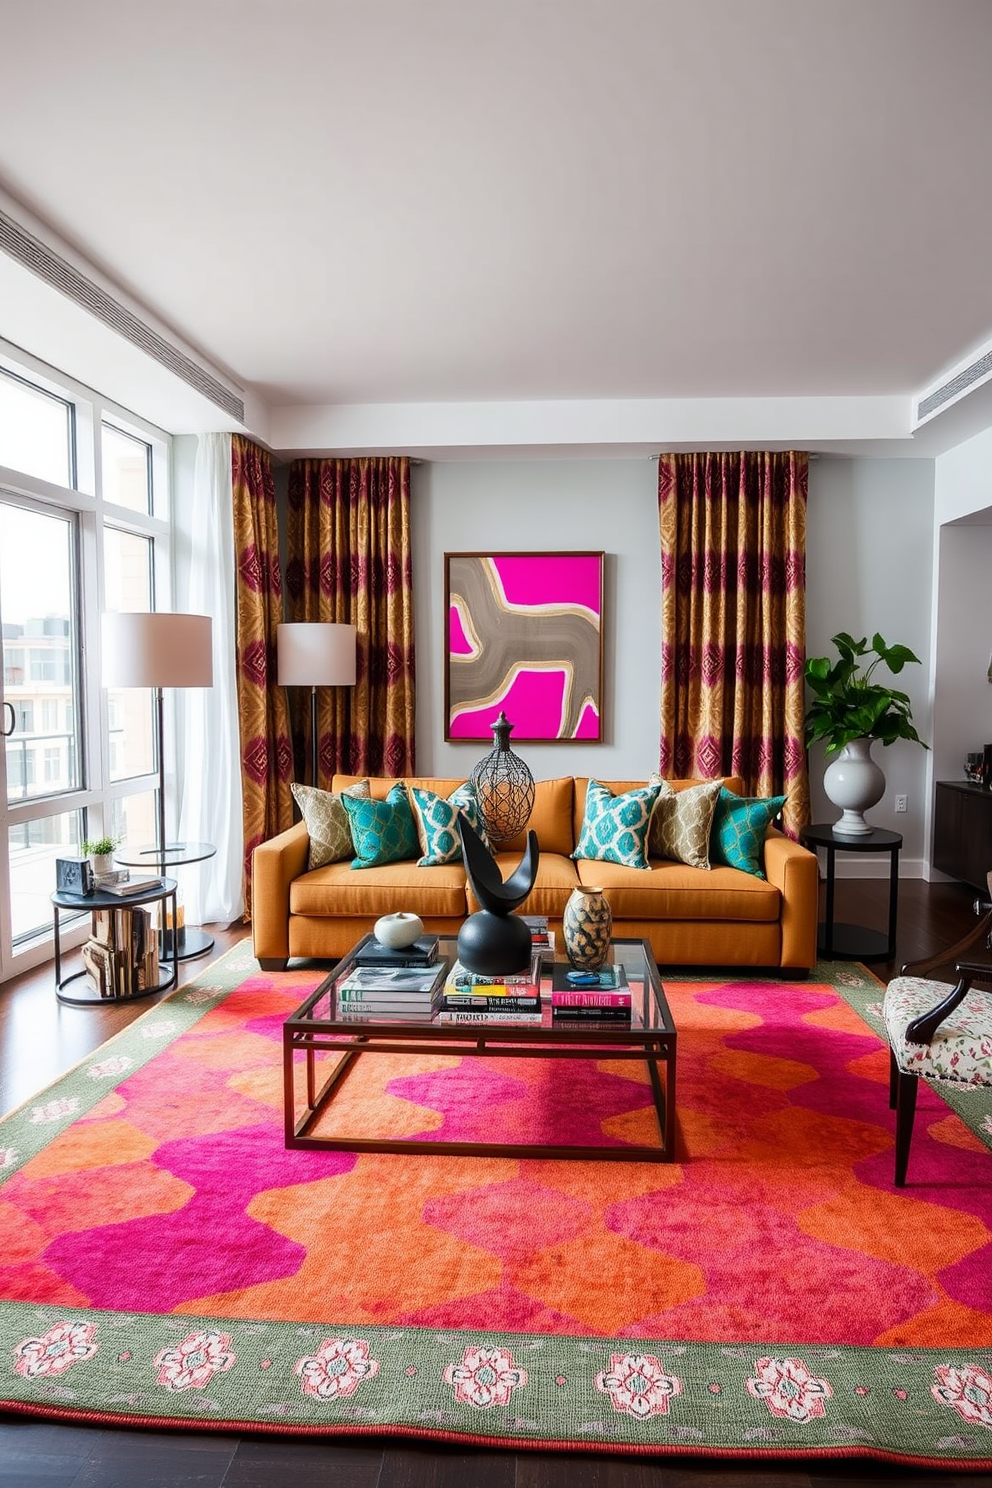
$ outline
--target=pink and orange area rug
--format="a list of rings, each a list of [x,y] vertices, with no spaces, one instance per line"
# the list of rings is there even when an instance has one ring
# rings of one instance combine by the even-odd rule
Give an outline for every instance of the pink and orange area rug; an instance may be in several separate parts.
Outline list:
[[[810,981],[665,979],[679,1034],[678,1161],[672,1164],[284,1150],[282,1116],[281,1023],[321,978],[318,970],[262,974],[243,943],[0,1124],[0,1409],[63,1420],[202,1429],[414,1437],[498,1446],[761,1458],[875,1457],[922,1466],[992,1470],[992,1113],[984,1095],[921,1093],[907,1188],[896,1191],[879,982],[855,965],[821,964]],[[359,1059],[330,1113],[343,1129],[457,1140],[498,1133],[619,1146],[657,1139],[650,1084],[640,1065],[593,1057],[568,1064],[431,1055]]]

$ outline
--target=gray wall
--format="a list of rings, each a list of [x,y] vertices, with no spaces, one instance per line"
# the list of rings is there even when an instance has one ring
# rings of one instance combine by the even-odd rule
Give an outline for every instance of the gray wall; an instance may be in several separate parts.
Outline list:
[[[655,462],[641,460],[437,462],[414,468],[412,486],[417,662],[417,762],[420,773],[451,777],[468,774],[488,745],[445,743],[443,715],[444,553],[457,551],[602,550],[605,554],[604,651],[604,743],[526,744],[519,749],[537,779],[593,773],[606,778],[644,778],[658,766],[660,673],[660,569]]]
[[[811,463],[807,523],[807,655],[835,655],[829,639],[842,629],[859,638],[879,631],[887,642],[907,644],[921,660],[921,666],[910,665],[895,679],[882,667],[879,674],[911,697],[915,725],[923,740],[930,742],[930,651],[934,485],[934,462],[920,459],[858,459],[823,457]],[[922,858],[929,856],[926,841],[928,776],[926,751],[917,744],[899,741],[889,746],[874,745],[873,756],[886,773],[887,789],[882,801],[867,815],[871,824],[903,833],[902,876],[922,876]],[[810,771],[814,820],[831,822],[839,815],[822,794],[823,747],[811,750]],[[885,855],[862,859],[857,876],[874,876],[889,871]],[[908,813],[896,815],[893,798],[898,792],[908,796]]]

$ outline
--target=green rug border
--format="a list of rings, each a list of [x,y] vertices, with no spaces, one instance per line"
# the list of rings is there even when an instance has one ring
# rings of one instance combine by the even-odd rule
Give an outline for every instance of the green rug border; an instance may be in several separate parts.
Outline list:
[[[963,1350],[867,1348],[796,1344],[739,1345],[395,1327],[336,1328],[332,1321],[299,1324],[79,1309],[0,1301],[0,1410],[58,1420],[152,1427],[318,1436],[401,1436],[500,1448],[784,1460],[848,1457],[975,1472],[992,1470],[992,1347]],[[173,1038],[192,1027],[258,966],[244,940],[0,1122],[0,1183]],[[820,962],[809,979],[832,986],[879,1035],[882,985],[867,969],[850,962]],[[942,1085],[940,1095],[992,1147],[992,1101]],[[665,975],[671,981],[735,980],[734,972]]]

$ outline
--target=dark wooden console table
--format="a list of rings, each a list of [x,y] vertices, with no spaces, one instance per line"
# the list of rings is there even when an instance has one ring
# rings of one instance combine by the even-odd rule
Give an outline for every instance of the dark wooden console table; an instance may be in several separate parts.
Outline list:
[[[987,876],[992,864],[992,791],[981,785],[964,780],[936,782],[933,847],[933,865],[942,872],[977,889],[983,894],[987,893]]]

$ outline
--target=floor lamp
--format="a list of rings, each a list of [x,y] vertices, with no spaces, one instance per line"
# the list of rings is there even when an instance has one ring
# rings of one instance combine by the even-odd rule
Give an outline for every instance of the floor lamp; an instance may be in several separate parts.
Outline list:
[[[155,690],[157,723],[158,799],[157,856],[180,850],[182,844],[169,844],[166,839],[163,688],[212,687],[212,622],[210,616],[156,612],[106,612],[103,616],[103,684],[109,688],[150,688]]]
[[[355,626],[345,623],[317,622],[280,623],[277,628],[277,660],[278,684],[282,686],[308,686],[311,690],[312,785],[317,787],[319,755],[317,719],[317,687],[322,686],[354,686],[356,681],[357,634]]]

